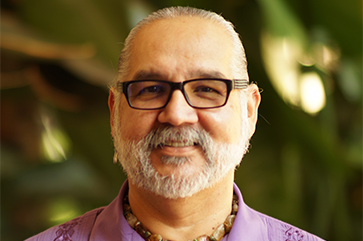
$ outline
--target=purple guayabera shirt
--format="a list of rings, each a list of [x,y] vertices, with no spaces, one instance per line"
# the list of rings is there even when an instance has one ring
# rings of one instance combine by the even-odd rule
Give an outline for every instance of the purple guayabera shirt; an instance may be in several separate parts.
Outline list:
[[[123,185],[117,198],[107,206],[93,210],[64,224],[53,227],[41,233],[26,240],[27,241],[113,241],[144,241],[142,237],[133,230],[129,225],[123,215],[123,198],[128,187],[127,180]],[[234,191],[237,195],[239,199],[239,209],[233,226],[230,232],[221,240],[226,241],[320,241],[323,240],[307,232],[283,222],[258,212],[248,207],[244,202],[241,193],[236,184],[234,184]]]

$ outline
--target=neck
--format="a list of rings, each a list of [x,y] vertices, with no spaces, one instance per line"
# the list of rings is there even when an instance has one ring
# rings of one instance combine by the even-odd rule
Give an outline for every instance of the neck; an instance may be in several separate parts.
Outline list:
[[[144,228],[152,233],[160,234],[164,239],[171,240],[191,240],[202,235],[211,235],[218,225],[224,222],[226,218],[231,212],[231,207],[233,191],[234,170],[231,170],[220,182],[209,188],[201,191],[190,197],[175,199],[167,199],[149,192],[136,186],[130,180],[129,185],[129,201],[133,213],[142,224]]]

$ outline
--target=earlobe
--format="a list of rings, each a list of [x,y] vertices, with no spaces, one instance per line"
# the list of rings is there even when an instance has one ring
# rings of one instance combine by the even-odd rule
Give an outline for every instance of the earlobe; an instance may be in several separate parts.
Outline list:
[[[108,104],[110,111],[110,121],[111,133],[112,137],[114,137],[113,132],[114,115],[115,101],[115,97],[113,91],[113,87],[112,87],[109,92]]]
[[[255,131],[258,117],[258,110],[261,100],[261,96],[257,85],[253,84],[248,87],[247,105],[248,117],[248,118],[250,129],[249,137],[251,138]]]

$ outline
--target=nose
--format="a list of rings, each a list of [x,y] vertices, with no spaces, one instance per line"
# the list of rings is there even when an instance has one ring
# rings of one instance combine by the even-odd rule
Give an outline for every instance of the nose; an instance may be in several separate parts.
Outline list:
[[[184,97],[183,93],[179,90],[175,90],[172,94],[171,98],[169,102],[165,108],[161,111],[158,117],[158,121],[161,123],[168,123],[174,126],[180,126],[186,124],[193,124],[198,122],[198,120],[197,109],[194,108],[189,105]]]

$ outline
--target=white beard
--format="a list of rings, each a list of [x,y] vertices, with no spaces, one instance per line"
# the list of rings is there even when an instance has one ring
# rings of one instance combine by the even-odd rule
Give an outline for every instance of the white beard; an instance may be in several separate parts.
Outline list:
[[[120,136],[119,107],[116,103],[114,117],[114,143],[118,158],[130,181],[139,188],[143,188],[157,195],[167,198],[174,199],[188,197],[205,189],[219,182],[233,169],[237,167],[240,163],[249,146],[249,130],[247,120],[247,112],[242,114],[243,123],[241,137],[238,144],[216,143],[204,129],[197,129],[187,126],[181,128],[169,126],[164,126],[156,130],[152,130],[149,134],[140,140],[136,141],[125,140]],[[182,141],[188,140],[192,142],[197,142],[202,147],[205,158],[205,163],[198,175],[188,175],[185,173],[178,173],[170,175],[161,175],[154,167],[151,163],[150,157],[151,151],[159,145],[165,143],[167,140]],[[161,162],[166,165],[174,165],[177,170],[182,168],[183,164],[190,161],[187,157],[162,157]]]

